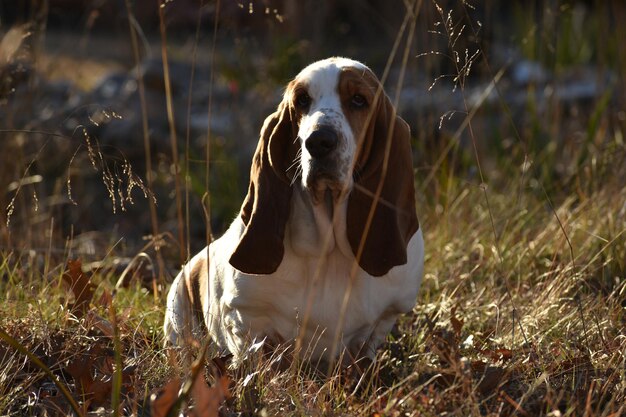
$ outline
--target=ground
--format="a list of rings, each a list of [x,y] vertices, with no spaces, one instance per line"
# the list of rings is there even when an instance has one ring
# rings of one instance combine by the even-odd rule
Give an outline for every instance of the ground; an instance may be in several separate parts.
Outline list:
[[[149,33],[136,57],[128,33],[76,30],[50,25],[42,41],[34,28],[2,28],[0,89],[2,211],[0,231],[0,415],[167,415],[168,409],[181,407],[185,415],[457,416],[540,415],[616,416],[625,414],[626,242],[626,115],[623,67],[626,51],[619,40],[623,32],[605,16],[624,13],[617,5],[587,8],[584,2],[563,2],[558,9],[546,4],[528,13],[514,8],[505,24],[492,17],[483,22],[492,43],[482,42],[476,19],[490,3],[473,10],[465,3],[441,6],[416,2],[415,44],[410,45],[411,14],[385,85],[392,99],[406,63],[407,72],[397,103],[412,128],[418,215],[426,243],[425,278],[414,310],[401,317],[370,368],[360,364],[326,374],[301,361],[289,360],[287,352],[252,346],[249,358],[237,369],[196,345],[191,352],[200,359],[194,366],[164,351],[161,329],[166,290],[183,260],[206,242],[207,228],[218,234],[236,211],[245,191],[249,158],[263,117],[271,112],[287,79],[322,48],[297,39],[272,42],[249,35],[215,41],[210,30],[184,37],[178,31],[167,40],[172,90],[165,89],[160,32]],[[393,43],[382,52],[349,46],[382,77]],[[140,101],[136,63],[145,82],[146,101]],[[149,147],[143,141],[142,108],[147,112]],[[444,41],[422,48],[429,35]],[[173,130],[167,110],[168,99],[174,108]]]

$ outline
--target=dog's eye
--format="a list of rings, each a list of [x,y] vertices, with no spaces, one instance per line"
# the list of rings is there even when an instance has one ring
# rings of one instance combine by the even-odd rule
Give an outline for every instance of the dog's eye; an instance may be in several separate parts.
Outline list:
[[[361,108],[366,107],[367,103],[366,99],[362,96],[358,94],[356,94],[352,96],[350,103],[354,108]]]
[[[304,109],[305,108],[309,106],[311,102],[311,100],[310,96],[306,93],[301,93],[296,96],[296,100],[295,100],[297,107]]]

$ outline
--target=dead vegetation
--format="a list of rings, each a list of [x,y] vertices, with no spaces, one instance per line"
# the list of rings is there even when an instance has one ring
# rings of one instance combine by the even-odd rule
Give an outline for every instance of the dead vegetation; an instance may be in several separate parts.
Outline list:
[[[436,51],[411,55],[425,67],[424,91],[432,84],[454,91],[444,113],[425,115],[410,87],[402,100],[406,111],[414,114],[416,182],[419,193],[419,216],[426,243],[426,274],[416,309],[401,319],[369,368],[361,364],[323,376],[305,362],[285,360],[289,352],[280,348],[269,351],[253,344],[248,359],[236,370],[196,345],[197,362],[182,364],[162,348],[161,327],[167,276],[175,272],[183,252],[205,234],[185,226],[185,239],[180,239],[181,219],[203,218],[207,202],[204,185],[211,184],[213,216],[228,217],[239,198],[236,192],[221,190],[239,182],[227,131],[216,133],[210,148],[196,147],[179,125],[180,157],[172,158],[168,144],[139,149],[136,159],[115,145],[101,145],[102,125],[119,121],[109,109],[90,112],[68,131],[60,124],[53,130],[35,118],[56,105],[45,97],[59,89],[46,83],[18,61],[35,26],[14,26],[0,41],[0,107],[10,108],[15,92],[41,95],[42,100],[27,97],[19,109],[35,108],[32,114],[5,113],[0,174],[3,187],[0,239],[0,415],[11,415],[262,416],[576,416],[615,416],[626,415],[626,162],[624,97],[614,91],[623,91],[625,49],[602,27],[588,36],[604,40],[592,63],[599,66],[596,95],[569,102],[564,95],[537,95],[562,85],[559,76],[585,52],[587,33],[576,33],[576,12],[583,2],[563,2],[558,9],[548,8],[541,25],[526,27],[520,48],[541,64],[552,55],[552,75],[531,73],[514,92],[516,67],[510,62],[496,68],[479,41],[485,28],[468,2],[451,5],[407,1],[406,27],[415,20],[417,38],[427,33],[438,39]],[[256,83],[225,59],[219,63],[230,71],[228,92],[242,101],[270,95],[267,85],[243,99],[239,91]],[[267,74],[288,73],[296,49],[288,49],[277,62],[265,63]],[[183,105],[194,84],[182,82],[176,107],[188,111],[207,97]],[[164,89],[163,80],[150,71],[151,62],[145,63],[148,94]],[[59,105],[51,120],[68,121],[75,109]],[[152,182],[146,179],[145,153],[155,151]],[[549,41],[550,20],[558,12],[559,24],[555,43]],[[176,200],[172,193],[179,179],[185,186]],[[486,84],[473,78],[475,69],[488,76]],[[403,65],[397,58],[392,67],[391,80]],[[67,87],[65,101],[79,94]],[[576,55],[572,39],[578,39],[581,53]],[[603,23],[605,17],[594,15],[592,23]],[[510,90],[523,100],[515,106]],[[106,232],[90,233],[99,223]],[[42,87],[37,93],[27,90],[27,85]],[[44,158],[54,153],[64,157],[54,160]],[[206,82],[198,91],[213,91]],[[517,20],[532,19],[520,11]],[[22,126],[19,118],[34,117]],[[240,61],[248,69],[253,59]],[[166,99],[157,93],[148,100]],[[156,200],[158,211],[147,207]],[[134,243],[126,243],[135,229]]]

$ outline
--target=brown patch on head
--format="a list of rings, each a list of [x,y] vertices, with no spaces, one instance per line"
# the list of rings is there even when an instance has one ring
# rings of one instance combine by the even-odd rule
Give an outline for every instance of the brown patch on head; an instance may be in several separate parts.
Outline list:
[[[377,95],[384,95],[382,88],[376,76],[368,68],[344,67],[341,72],[338,87],[338,93],[340,97],[343,112],[352,130],[357,148],[356,167],[362,166],[362,162],[368,159],[372,146],[372,135],[368,133],[368,125],[373,125],[378,106],[381,100]],[[354,98],[363,98],[365,104],[362,106],[355,106]]]
[[[305,81],[296,78],[289,83],[284,94],[283,102],[291,107],[295,125],[299,127],[302,115],[308,110],[308,106],[303,105],[303,101],[309,100],[310,105],[309,87]]]
[[[347,216],[347,228],[348,240],[361,268],[373,276],[383,276],[393,267],[407,263],[407,244],[419,226],[415,210],[414,184],[409,126],[399,117],[376,77],[370,70],[348,67],[342,70],[338,87],[343,109],[354,134],[357,148],[354,169],[354,186],[349,196]]]

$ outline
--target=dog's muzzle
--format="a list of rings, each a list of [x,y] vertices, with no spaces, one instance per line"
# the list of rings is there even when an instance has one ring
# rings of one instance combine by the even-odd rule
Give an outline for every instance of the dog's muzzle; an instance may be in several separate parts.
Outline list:
[[[317,159],[322,159],[328,157],[337,147],[339,142],[339,138],[335,130],[329,127],[320,127],[312,132],[305,141],[305,146],[312,158]]]
[[[304,145],[310,156],[308,165],[308,169],[305,175],[305,186],[311,191],[314,201],[321,201],[325,192],[329,191],[333,194],[339,195],[339,193],[343,188],[342,176],[340,171],[340,157],[339,159],[340,136],[334,128],[327,126],[318,126],[311,133],[304,141]]]

